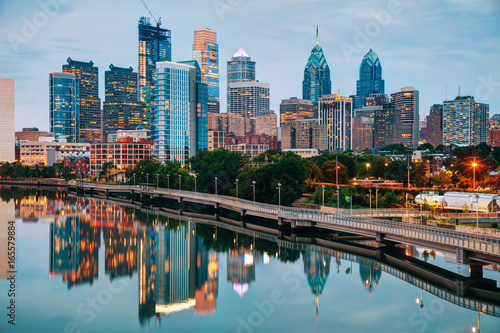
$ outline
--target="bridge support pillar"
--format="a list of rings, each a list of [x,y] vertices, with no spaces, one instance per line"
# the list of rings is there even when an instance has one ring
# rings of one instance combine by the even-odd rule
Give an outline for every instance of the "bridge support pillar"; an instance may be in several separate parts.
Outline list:
[[[376,241],[379,242],[383,242],[384,240],[385,234],[377,232],[376,235]]]
[[[108,199],[109,198],[109,194],[108,189],[105,189],[105,198]]]
[[[182,200],[184,199],[181,197],[179,197],[178,200],[178,211],[179,215],[183,215],[183,213],[186,209],[186,202]]]
[[[483,265],[482,263],[474,264],[471,263],[470,266],[470,278],[473,279],[482,279],[483,277]]]
[[[243,223],[245,217],[246,211],[245,209],[241,209],[240,212],[240,219]]]

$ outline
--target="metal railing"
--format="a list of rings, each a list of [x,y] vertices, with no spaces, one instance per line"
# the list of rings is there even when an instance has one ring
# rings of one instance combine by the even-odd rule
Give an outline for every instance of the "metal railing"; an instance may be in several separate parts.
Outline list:
[[[151,186],[148,193],[162,195],[173,195],[177,197],[201,200],[274,216],[285,219],[316,222],[326,226],[330,225],[332,229],[336,226],[351,229],[356,229],[363,235],[363,231],[397,236],[409,239],[429,242],[462,248],[491,255],[500,256],[500,237],[492,235],[480,235],[459,231],[453,231],[435,227],[411,224],[378,219],[368,216],[351,215],[344,211],[334,214],[323,214],[316,209],[299,208],[259,203],[237,198],[219,195],[170,189],[158,189]],[[128,189],[132,191],[140,191],[139,186],[130,186],[90,184],[84,184],[84,187],[91,187],[95,189]],[[408,210],[393,210],[402,214]]]

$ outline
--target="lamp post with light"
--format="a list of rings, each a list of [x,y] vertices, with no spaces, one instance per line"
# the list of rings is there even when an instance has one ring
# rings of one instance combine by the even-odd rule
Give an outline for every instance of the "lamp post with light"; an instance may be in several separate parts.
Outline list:
[[[238,198],[238,187],[239,179],[235,179],[236,191],[236,198]]]
[[[194,175],[194,180],[195,184],[194,188],[195,194],[197,191],[197,177],[198,176]]]
[[[324,206],[324,201],[325,191],[325,187],[326,186],[322,185],[322,206]]]
[[[182,175],[178,175],[179,181],[179,191],[180,191],[182,187],[181,186],[182,179]]]
[[[475,180],[476,168],[478,165],[474,157],[474,160],[472,164],[473,170],[473,191],[475,191]]]
[[[251,185],[253,188],[253,200],[255,203],[255,190],[256,182],[254,181],[253,180]]]
[[[214,178],[215,186],[215,195],[217,195],[218,191],[217,186],[218,188],[218,178],[216,177]]]
[[[277,184],[278,187],[275,189],[278,189],[279,195],[279,212],[281,209],[281,188],[282,184],[280,183]]]
[[[170,188],[169,183],[170,174],[167,174],[167,188],[169,189]]]

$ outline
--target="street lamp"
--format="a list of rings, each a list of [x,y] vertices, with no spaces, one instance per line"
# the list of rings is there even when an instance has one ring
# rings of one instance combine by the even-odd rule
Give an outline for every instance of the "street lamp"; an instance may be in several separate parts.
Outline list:
[[[472,332],[475,332],[480,333],[480,311],[478,311],[478,324],[477,328],[475,327],[472,328]]]
[[[322,185],[322,206],[324,206],[324,201],[325,191],[325,187],[326,186]]]
[[[420,214],[421,212],[420,217],[421,226],[423,223],[423,197],[422,192],[420,192]]]
[[[170,174],[167,174],[167,184],[169,190],[169,180]]]
[[[136,184],[136,175],[134,172],[133,176],[134,180],[134,187]]]
[[[421,309],[422,308],[424,307],[423,296],[423,290],[421,287],[421,298],[417,298],[416,301],[417,305],[418,303]]]
[[[182,175],[178,175],[179,181],[179,192],[181,189]]]
[[[251,185],[253,188],[253,200],[255,203],[255,188],[256,182],[254,181],[252,181],[252,185]]]
[[[238,187],[239,179],[235,179],[236,191],[236,198],[238,198]]]
[[[376,210],[378,210],[378,195],[379,189],[377,184],[376,189]]]
[[[216,177],[214,178],[215,186],[215,194],[217,197],[217,193],[218,191],[217,190],[218,178]]]
[[[337,186],[337,210],[341,209],[340,208],[339,202],[340,203],[339,197],[340,193],[339,195],[340,188],[341,187]]]
[[[194,188],[196,194],[197,191],[197,177],[198,176],[194,175],[195,187]]]
[[[159,174],[156,174],[157,178],[157,188],[159,188]]]
[[[149,173],[145,174],[147,175],[147,185],[149,182]]]
[[[281,210],[281,188],[282,184],[280,183],[277,184],[278,187],[275,189],[278,189],[279,193],[279,210]]]
[[[371,197],[372,191],[373,190],[369,189],[369,194],[370,210],[370,217],[372,217],[372,210]]]
[[[369,164],[371,163],[366,163],[367,173],[367,177],[369,177],[369,169],[371,165]]]
[[[475,174],[476,168],[478,165],[474,157],[474,160],[472,164],[473,168],[473,192],[475,189]]]
[[[472,199],[473,198],[475,199],[476,207],[476,236],[478,237],[479,224],[478,223],[478,211],[479,195],[476,193],[471,196],[471,208],[472,210],[472,203],[475,201],[473,200]]]

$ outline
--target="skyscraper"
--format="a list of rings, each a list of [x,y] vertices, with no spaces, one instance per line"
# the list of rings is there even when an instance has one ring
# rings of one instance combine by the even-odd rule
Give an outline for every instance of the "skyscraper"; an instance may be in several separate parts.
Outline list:
[[[13,163],[15,160],[15,104],[14,79],[0,78],[0,155],[0,163],[5,162]]]
[[[152,115],[152,109],[154,105],[152,89],[155,85],[153,76],[156,69],[156,63],[162,61],[171,61],[171,30],[160,28],[160,23],[155,27],[151,25],[149,18],[145,17],[140,17],[138,25],[138,32],[139,44],[138,48],[139,62],[138,68],[139,70],[139,97],[141,102],[145,103],[143,112],[144,124],[150,126]]]
[[[331,94],[331,87],[330,70],[322,49],[319,45],[318,38],[318,27],[316,30],[316,44],[312,50],[304,71],[303,88],[303,99],[307,99],[312,101],[316,104],[321,96]]]
[[[64,73],[72,73],[78,81],[79,97],[79,142],[95,143],[101,141],[101,101],[99,97],[98,80],[98,67],[95,67],[93,61],[87,62],[75,61],[70,58],[67,59],[68,64],[63,65],[62,68]]]
[[[229,99],[230,91],[229,86],[231,83],[248,82],[252,82],[256,81],[255,70],[255,63],[242,47],[240,47],[233,56],[231,60],[227,62],[227,97],[228,113],[230,104]]]
[[[364,57],[360,66],[360,77],[357,83],[357,92],[354,101],[354,108],[359,108],[365,106],[365,98],[372,94],[384,94],[385,84],[383,79],[382,81],[382,68],[377,54],[370,48],[370,50]]]
[[[50,116],[50,132],[60,136],[65,136],[68,142],[75,143],[79,142],[79,85],[74,73],[50,73],[49,76],[50,98],[49,102]]]
[[[319,119],[321,124],[327,126],[327,150],[332,151],[345,151],[351,149],[352,129],[352,99],[338,94],[331,94],[329,95],[325,95],[318,100]]]
[[[156,68],[155,80],[159,83],[154,91],[157,107],[154,113],[152,127],[152,138],[154,142],[156,159],[160,162],[177,160],[183,165],[187,164],[190,157],[195,156],[196,152],[197,134],[197,112],[196,89],[195,81],[196,79],[196,68],[190,65],[170,62],[158,62]]]
[[[103,141],[106,141],[108,134],[121,130],[132,130],[143,124],[142,113],[143,104],[138,101],[138,74],[134,72],[132,67],[126,68],[115,67],[112,63],[109,67],[111,69],[105,72],[105,100],[103,104]]]
[[[270,110],[270,86],[268,83],[256,82],[236,82],[229,84],[228,105],[228,113],[236,113],[248,118],[255,119],[258,113]]]
[[[430,113],[427,117],[427,142],[436,147],[443,144],[443,104],[435,104],[430,107]]]
[[[211,112],[219,112],[220,107],[219,106],[219,59],[218,46],[216,38],[216,33],[214,30],[208,29],[196,29],[194,35],[194,40],[192,56],[193,60],[196,60],[201,70],[201,83],[207,84],[208,88],[208,97]]]
[[[453,144],[477,145],[480,143],[488,141],[489,104],[479,103],[475,101],[473,96],[457,96],[454,100],[448,101],[444,101],[443,106],[443,144],[446,146]]]
[[[391,102],[393,103],[396,110],[400,115],[400,124],[401,142],[407,147],[414,149],[418,149],[419,135],[419,91],[414,89],[414,87],[403,87],[400,91],[391,94]]]
[[[397,143],[401,143],[402,138],[400,133],[401,127],[401,115],[396,109],[393,103],[386,103],[381,107],[376,109],[374,115],[374,132],[373,136],[374,146],[375,149],[380,149],[388,145]]]

